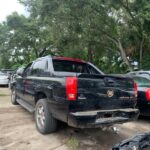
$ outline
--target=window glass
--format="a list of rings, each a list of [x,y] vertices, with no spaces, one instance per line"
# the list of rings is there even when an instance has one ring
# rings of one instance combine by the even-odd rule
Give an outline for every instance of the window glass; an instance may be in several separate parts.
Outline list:
[[[53,63],[54,71],[64,72],[68,72],[83,73],[89,73],[87,67],[85,63],[76,62],[72,61],[64,60],[53,60]]]
[[[138,77],[134,77],[134,79],[138,84],[139,85],[150,85],[150,80],[146,79],[147,78]]]
[[[44,74],[46,66],[46,61],[40,60],[42,61],[36,61],[33,65],[31,72],[31,76],[42,76]]]
[[[100,74],[96,69],[89,65],[88,64],[88,68],[90,72],[90,74]]]
[[[25,69],[23,73],[23,76],[29,76],[31,71],[31,67],[32,63],[28,64],[28,65]]]

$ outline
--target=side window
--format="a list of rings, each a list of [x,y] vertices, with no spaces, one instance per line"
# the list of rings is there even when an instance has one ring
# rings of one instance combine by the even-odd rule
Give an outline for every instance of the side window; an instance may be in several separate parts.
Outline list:
[[[88,66],[88,67],[90,74],[100,74],[96,69],[89,65]]]
[[[42,60],[38,60],[40,61],[36,61],[33,65],[31,70],[31,74],[29,75],[34,76],[43,76],[46,68],[46,61]]]
[[[32,63],[31,63],[24,69],[23,76],[29,76],[31,71],[31,67]]]

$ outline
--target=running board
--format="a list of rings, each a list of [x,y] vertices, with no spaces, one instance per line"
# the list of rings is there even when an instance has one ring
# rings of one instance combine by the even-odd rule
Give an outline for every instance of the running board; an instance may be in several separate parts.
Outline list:
[[[15,100],[22,106],[26,109],[31,113],[34,113],[34,107],[25,101],[21,99],[19,99]]]

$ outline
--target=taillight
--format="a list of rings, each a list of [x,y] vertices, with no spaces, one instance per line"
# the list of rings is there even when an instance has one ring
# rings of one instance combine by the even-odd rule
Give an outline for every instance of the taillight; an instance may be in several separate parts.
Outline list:
[[[70,100],[76,100],[77,98],[77,78],[75,77],[67,77],[66,80],[66,89],[67,99]]]
[[[138,95],[138,87],[137,83],[134,82],[134,92],[136,98]]]
[[[146,97],[147,101],[150,101],[150,88],[146,89]]]

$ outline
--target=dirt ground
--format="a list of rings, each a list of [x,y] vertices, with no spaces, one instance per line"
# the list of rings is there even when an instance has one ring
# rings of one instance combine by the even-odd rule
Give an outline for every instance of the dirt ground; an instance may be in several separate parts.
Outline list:
[[[117,127],[118,133],[116,133],[111,130],[94,129],[90,129],[78,130],[64,125],[55,133],[47,135],[42,135],[38,133],[35,127],[34,120],[34,116],[29,113],[20,106],[13,106],[10,102],[10,90],[7,88],[2,88],[1,86],[0,91],[0,150],[68,150],[72,149],[85,150],[109,150],[115,144],[123,140],[136,134],[145,132],[150,131],[150,118],[142,118],[134,122],[126,123],[122,125],[114,125]]]

